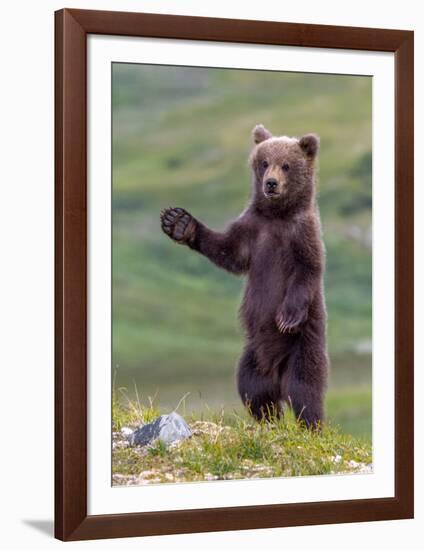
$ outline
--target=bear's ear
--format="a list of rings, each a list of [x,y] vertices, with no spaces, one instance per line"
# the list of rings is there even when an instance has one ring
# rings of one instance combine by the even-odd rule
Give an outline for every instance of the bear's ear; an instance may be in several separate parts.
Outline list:
[[[255,144],[258,144],[272,137],[272,134],[261,124],[257,124],[254,128],[252,132],[253,139]]]
[[[314,134],[307,134],[300,138],[299,145],[309,159],[314,159],[318,153],[320,141],[318,136]]]

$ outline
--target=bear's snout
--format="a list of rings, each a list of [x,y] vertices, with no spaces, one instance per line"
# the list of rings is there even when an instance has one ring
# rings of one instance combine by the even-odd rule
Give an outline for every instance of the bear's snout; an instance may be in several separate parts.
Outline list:
[[[283,194],[284,187],[284,183],[280,181],[274,177],[269,177],[264,180],[263,185],[263,192],[266,198],[274,198],[278,197]]]
[[[274,178],[270,178],[265,181],[265,185],[267,192],[274,192],[278,184],[277,180]]]

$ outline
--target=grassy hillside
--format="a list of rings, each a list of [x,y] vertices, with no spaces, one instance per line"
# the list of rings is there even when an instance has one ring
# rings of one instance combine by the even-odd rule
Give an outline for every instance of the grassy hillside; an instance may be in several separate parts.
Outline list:
[[[298,425],[292,417],[270,423],[258,423],[238,413],[226,414],[222,411],[217,411],[206,421],[198,414],[192,413],[187,418],[192,434],[189,439],[177,442],[169,446],[158,440],[147,446],[130,447],[124,433],[130,426],[134,428],[157,417],[158,411],[151,406],[146,407],[133,402],[126,406],[117,401],[114,408],[112,477],[114,485],[143,485],[157,483],[279,477],[361,473],[372,473],[372,458],[371,445],[367,442],[342,433],[336,428],[327,425],[320,433],[313,433]]]
[[[131,395],[135,385],[143,397],[156,395],[155,401],[164,412],[169,412],[188,391],[187,408],[197,412],[224,407],[240,410],[234,382],[234,369],[243,343],[237,315],[243,280],[220,271],[199,255],[174,244],[160,232],[159,209],[169,206],[183,206],[215,229],[222,229],[229,220],[239,214],[249,198],[250,180],[247,159],[251,144],[250,131],[259,121],[276,133],[296,135],[312,131],[321,136],[319,203],[327,252],[326,295],[329,319],[328,333],[332,370],[327,406],[329,417],[347,432],[368,437],[371,433],[371,79],[365,77],[336,76],[113,64],[113,368],[116,372],[118,386],[126,386]]]

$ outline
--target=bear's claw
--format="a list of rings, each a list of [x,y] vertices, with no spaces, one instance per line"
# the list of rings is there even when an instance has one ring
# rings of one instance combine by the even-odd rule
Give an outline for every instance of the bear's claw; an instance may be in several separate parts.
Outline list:
[[[297,332],[300,326],[304,321],[304,316],[299,313],[297,314],[292,314],[291,316],[285,317],[281,314],[277,316],[276,323],[279,331],[284,334],[291,334]]]

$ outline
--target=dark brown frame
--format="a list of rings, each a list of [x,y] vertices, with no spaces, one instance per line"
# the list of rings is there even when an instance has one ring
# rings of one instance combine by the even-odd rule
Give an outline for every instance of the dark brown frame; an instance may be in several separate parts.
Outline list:
[[[133,13],[65,9],[55,13],[55,244],[55,384],[55,536],[62,540],[73,540],[304,525],[413,518],[413,31],[345,27]],[[86,197],[87,184],[86,103],[86,40],[88,34],[118,35],[332,48],[395,52],[395,387],[395,497],[331,502],[322,502],[91,516],[87,515],[87,313],[87,220]]]

